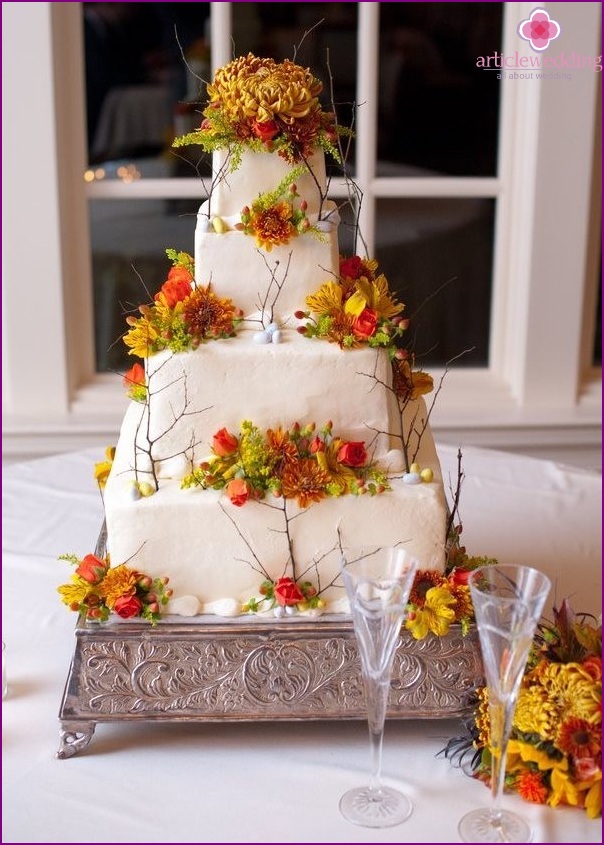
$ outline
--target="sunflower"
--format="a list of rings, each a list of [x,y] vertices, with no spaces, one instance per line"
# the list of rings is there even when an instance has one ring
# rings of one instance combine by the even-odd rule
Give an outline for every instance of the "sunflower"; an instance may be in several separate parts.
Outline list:
[[[313,458],[305,458],[287,464],[284,469],[282,477],[282,496],[287,499],[296,498],[300,507],[305,508],[314,502],[318,502],[326,496],[325,488],[329,481],[329,476],[318,464]]]

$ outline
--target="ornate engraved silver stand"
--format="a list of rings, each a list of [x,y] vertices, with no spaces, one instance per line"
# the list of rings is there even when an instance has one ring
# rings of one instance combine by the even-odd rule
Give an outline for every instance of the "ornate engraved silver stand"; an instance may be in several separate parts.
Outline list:
[[[75,648],[59,714],[61,722],[59,759],[71,757],[89,744],[97,723],[121,720],[226,721],[366,719],[364,692],[352,623],[339,616],[325,620],[240,618],[226,623],[209,616],[189,623],[170,617],[153,628],[136,620],[93,624],[77,623]],[[396,654],[387,716],[400,719],[453,717],[467,713],[471,691],[482,682],[482,667],[476,630],[462,638],[458,625],[453,627],[447,636],[416,641],[404,630]]]

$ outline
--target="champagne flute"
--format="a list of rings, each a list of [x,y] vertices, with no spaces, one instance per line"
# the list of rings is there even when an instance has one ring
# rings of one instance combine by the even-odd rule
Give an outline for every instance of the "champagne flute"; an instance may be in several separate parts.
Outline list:
[[[371,757],[371,774],[368,786],[353,789],[345,793],[340,802],[341,813],[349,821],[366,827],[379,828],[396,825],[406,820],[412,812],[412,804],[408,797],[394,789],[382,785],[380,779],[384,724],[394,656],[417,564],[404,549],[393,548],[382,548],[375,550],[352,550],[343,554],[340,567],[350,604],[354,630],[358,646],[366,695]]]
[[[458,827],[462,841],[475,843],[490,842],[522,843],[531,841],[531,829],[524,819],[502,808],[501,804],[506,768],[507,747],[520,685],[537,624],[551,585],[549,579],[542,573],[529,567],[514,565],[492,565],[476,569],[468,579],[479,636],[488,692],[492,764],[491,785],[492,801],[490,807],[474,810],[462,817]]]

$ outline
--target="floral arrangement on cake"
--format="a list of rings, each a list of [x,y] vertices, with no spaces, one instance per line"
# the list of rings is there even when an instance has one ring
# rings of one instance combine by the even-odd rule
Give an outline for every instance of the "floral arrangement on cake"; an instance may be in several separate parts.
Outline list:
[[[66,554],[58,557],[76,566],[75,572],[68,583],[58,587],[58,591],[64,604],[86,621],[105,622],[112,613],[124,619],[139,617],[143,618],[155,625],[161,617],[161,608],[167,604],[172,594],[172,590],[167,588],[168,578],[152,578],[123,564],[111,568],[109,557],[99,557],[93,554],[87,554],[82,560],[72,554]]]
[[[346,494],[361,495],[374,495],[388,490],[387,475],[372,464],[363,442],[346,441],[332,433],[332,422],[327,422],[318,432],[314,423],[302,426],[297,421],[290,428],[262,431],[250,421],[244,421],[238,436],[223,428],[214,435],[212,443],[213,456],[184,478],[181,485],[185,488],[198,486],[204,489],[224,490],[233,505],[240,507],[249,501],[263,499],[268,493],[286,500],[295,499],[300,507],[304,508],[327,497],[338,497]]]
[[[566,599],[559,609],[554,608],[554,621],[542,623],[535,638],[523,678],[514,715],[506,765],[505,786],[529,802],[553,806],[566,805],[583,808],[591,819],[601,815],[602,797],[602,772],[601,768],[602,730],[601,695],[602,689],[601,624],[591,624],[584,618],[578,618]],[[461,762],[470,752],[475,776],[489,784],[491,771],[490,726],[487,689],[482,687],[477,690],[478,705],[468,725],[468,736],[450,740],[444,754]]]
[[[194,261],[188,253],[167,248],[166,253],[172,264],[167,278],[151,304],[139,306],[140,317],[129,316],[126,320],[130,328],[124,336],[124,342],[129,349],[129,354],[144,358],[166,349],[176,352],[182,352],[194,349],[207,340],[232,337],[243,318],[241,310],[237,309],[231,300],[218,297],[212,289],[211,284],[196,287],[194,283]],[[139,373],[130,379],[137,387],[144,383],[137,380]]]
[[[245,206],[241,213],[241,222],[234,227],[245,234],[254,236],[258,246],[270,252],[274,246],[285,245],[298,235],[311,232],[318,237],[323,237],[316,225],[312,226],[306,214],[307,204],[305,200],[300,199],[295,181],[305,171],[305,167],[297,167],[280,183],[275,190],[261,195],[253,201],[251,207]],[[296,207],[295,200],[299,200]]]
[[[232,61],[218,70],[212,83],[207,86],[208,100],[199,129],[175,139],[173,146],[178,147],[198,143],[207,153],[226,148],[230,149],[232,170],[239,165],[243,149],[247,148],[257,151],[275,151],[291,164],[306,160],[318,145],[340,162],[340,157],[336,144],[338,135],[347,131],[336,124],[335,113],[322,111],[318,98],[323,85],[310,71],[289,60],[277,62],[270,58],[259,58],[250,53]]]
[[[354,255],[348,258],[340,256],[338,279],[327,281],[317,291],[306,298],[307,311],[298,311],[295,315],[297,319],[306,319],[306,323],[298,328],[298,332],[310,338],[319,338],[338,343],[341,348],[356,348],[364,346],[387,348],[393,358],[396,352],[396,341],[401,338],[409,323],[400,316],[405,306],[391,295],[386,277],[378,272],[378,261]]]

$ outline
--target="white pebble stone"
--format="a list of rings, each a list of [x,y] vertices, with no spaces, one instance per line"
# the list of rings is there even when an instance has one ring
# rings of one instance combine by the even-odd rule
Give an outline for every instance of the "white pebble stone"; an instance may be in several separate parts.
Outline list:
[[[204,612],[216,615],[222,617],[231,617],[239,615],[241,611],[241,604],[232,598],[224,598],[205,604],[204,607]]]
[[[265,331],[259,331],[254,333],[253,337],[253,341],[258,344],[262,345],[267,344],[271,342],[271,336]]]
[[[407,484],[413,485],[420,484],[422,480],[419,474],[410,472],[403,475],[403,482]]]
[[[278,329],[273,332],[271,337],[272,343],[276,344],[281,343],[282,339],[282,334],[281,330]]]
[[[280,328],[279,327],[277,323],[273,322],[267,326],[265,330],[267,334],[271,335],[276,331]]]
[[[273,612],[275,617],[280,618],[284,617],[285,613],[285,608],[279,605],[275,607]]]
[[[288,605],[285,607],[285,611],[286,615],[295,615],[297,611],[297,607]]]
[[[329,220],[318,220],[316,224],[316,229],[321,232],[328,233],[332,231],[333,227],[333,223]]]

